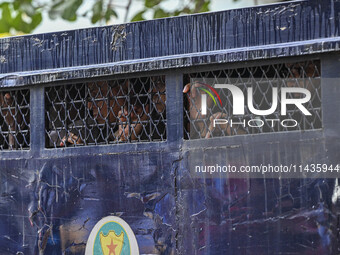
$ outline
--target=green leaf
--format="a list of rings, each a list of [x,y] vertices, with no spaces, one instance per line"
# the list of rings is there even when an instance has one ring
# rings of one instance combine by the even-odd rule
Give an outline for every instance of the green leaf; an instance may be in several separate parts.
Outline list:
[[[145,0],[145,7],[150,8],[151,8],[161,3],[163,1],[161,0]]]
[[[1,10],[4,6],[8,6],[10,4],[7,2],[4,2],[0,3],[0,8]]]
[[[185,7],[182,11],[181,13],[190,14],[192,13],[191,9],[187,7]]]
[[[93,6],[92,10],[93,10],[94,13],[101,13],[103,9],[103,2],[101,1],[97,1]]]
[[[111,18],[112,16],[117,18],[118,16],[116,12],[112,9],[108,8],[110,9],[107,9],[105,15],[104,14],[105,18],[105,21],[108,22]]]
[[[14,27],[14,29],[18,31],[22,31],[22,24],[24,21],[22,19],[22,13],[23,12],[19,11],[12,21],[11,24],[12,27]]]
[[[210,1],[206,1],[201,8],[200,12],[206,12],[210,11],[210,7],[209,6],[211,2]]]
[[[36,11],[34,7],[29,3],[23,3],[20,5],[20,9],[29,16],[32,17],[34,14],[35,16]]]
[[[92,24],[94,24],[100,20],[101,19],[101,15],[97,14],[93,14],[92,18],[91,19]]]
[[[155,8],[154,16],[153,18],[155,19],[160,18],[169,17],[170,14],[166,12],[162,9],[161,8],[157,8],[156,10]]]
[[[42,19],[42,14],[39,12],[34,15],[31,17],[28,18],[30,19],[28,22],[23,19],[23,15],[27,15],[21,10],[20,9],[17,13],[17,14],[11,22],[10,26],[16,30],[17,31],[21,31],[25,33],[29,33],[31,32],[41,23]]]
[[[10,32],[11,28],[13,27],[14,17],[12,17],[13,8],[12,4],[7,2],[4,2],[0,4],[1,15],[0,24],[0,33],[5,33]]]
[[[143,15],[146,11],[145,9],[141,11],[136,14],[131,20],[132,22],[137,21],[145,20],[143,16]]]
[[[10,29],[11,27],[8,21],[9,20],[7,20],[2,17],[1,16],[0,23],[0,33],[6,33],[10,32]]]
[[[70,21],[75,21],[77,18],[77,12],[79,8],[83,2],[82,0],[57,0],[53,6],[51,8],[49,12],[49,16],[51,19],[55,19],[60,16],[64,19]]]
[[[0,33],[8,33],[10,30],[10,26],[5,22],[2,21],[4,20],[0,20]]]
[[[181,14],[183,12],[181,10],[177,10],[173,12],[173,16],[177,16]]]
[[[40,13],[36,13],[32,18],[32,20],[31,25],[34,30],[42,21],[42,13],[38,12]]]
[[[19,1],[15,1],[14,0],[13,5],[14,10],[18,10],[20,8],[21,4]]]
[[[92,8],[93,15],[92,16],[91,21],[93,24],[97,22],[102,19],[103,2],[101,1],[99,1],[95,3]]]
[[[9,3],[3,3],[2,5],[1,3],[2,13],[1,11],[2,17],[1,16],[2,20],[7,21],[7,23],[10,23],[12,19],[11,12],[9,5]]]
[[[15,28],[15,30],[24,32],[25,33],[29,33],[34,29],[32,28],[31,28],[30,24],[26,22],[22,19],[22,11],[19,11],[15,18],[13,20],[11,25]]]
[[[51,19],[55,19],[59,16],[60,16],[64,8],[63,5],[65,1],[64,0],[60,0],[58,1],[53,1],[57,3],[54,3],[51,7],[51,8],[48,13],[49,14],[49,18]]]
[[[69,0],[65,3],[68,3],[64,6],[66,7],[63,12],[61,16],[64,19],[70,21],[74,21],[77,19],[77,15],[76,13],[79,8],[81,5],[83,1],[81,0]]]

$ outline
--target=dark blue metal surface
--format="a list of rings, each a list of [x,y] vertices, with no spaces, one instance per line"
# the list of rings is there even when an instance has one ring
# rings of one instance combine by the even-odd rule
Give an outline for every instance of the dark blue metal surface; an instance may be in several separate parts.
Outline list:
[[[320,3],[316,1],[301,1],[268,6],[156,20],[113,26],[0,39],[0,87],[28,86],[31,93],[31,146],[29,151],[0,151],[0,254],[46,254],[83,254],[89,233],[96,222],[105,216],[117,215],[129,223],[136,235],[141,254],[339,254],[340,190],[337,179],[194,179],[188,168],[191,153],[237,164],[245,164],[319,161],[336,162],[340,156],[340,90],[338,85],[340,56],[339,18],[340,2],[327,0]],[[322,78],[333,78],[332,82],[322,82],[323,129],[314,131],[232,137],[190,141],[183,141],[183,74],[192,71],[216,70],[232,66],[258,65],[247,60],[258,60],[264,63],[276,61],[278,57],[289,57],[290,61],[319,57],[322,64]],[[67,84],[70,80],[100,78],[118,74],[123,77],[135,77],[145,75],[166,75],[167,101],[167,142],[126,144],[58,149],[45,149],[45,130],[44,85],[51,82]]]
[[[154,253],[156,242],[166,250],[174,249],[175,244],[171,239],[175,217],[174,184],[171,177],[173,170],[172,162],[176,160],[176,154],[162,153],[134,153],[128,155],[105,155],[93,157],[83,156],[44,160],[40,159],[1,161],[1,188],[0,223],[1,227],[0,248],[0,254],[16,254],[19,250],[27,254],[39,254],[40,241],[47,235],[48,239],[43,254],[61,254],[61,250],[68,254],[83,254],[89,233],[93,227],[103,216],[114,215],[122,217],[129,223],[137,237],[141,253]],[[30,226],[29,214],[32,221],[36,225]],[[157,215],[164,215],[163,224],[161,220]],[[48,231],[52,231],[53,236],[48,235]],[[42,230],[37,235],[37,229]],[[37,209],[41,206],[42,212]]]
[[[44,83],[48,82],[147,71],[211,64],[304,55],[337,51],[339,47],[340,6],[338,1],[325,0],[320,2],[313,0],[279,4],[275,5],[241,9],[212,13],[170,18],[102,27],[1,39],[0,44],[1,63],[0,67],[1,79],[0,86],[15,86]]]

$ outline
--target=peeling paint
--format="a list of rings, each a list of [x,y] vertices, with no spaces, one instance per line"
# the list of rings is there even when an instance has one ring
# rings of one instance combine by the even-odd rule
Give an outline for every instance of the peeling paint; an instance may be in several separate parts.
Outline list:
[[[112,50],[116,51],[118,47],[122,47],[123,42],[126,40],[126,35],[125,25],[120,25],[116,27],[113,27],[113,30],[111,44]]]
[[[0,55],[0,63],[6,63],[7,61],[6,57],[4,55]]]

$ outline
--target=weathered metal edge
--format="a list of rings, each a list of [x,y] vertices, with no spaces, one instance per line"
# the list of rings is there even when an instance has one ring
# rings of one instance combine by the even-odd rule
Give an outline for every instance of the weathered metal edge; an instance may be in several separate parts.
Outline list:
[[[88,66],[81,66],[62,68],[41,70],[25,72],[19,72],[0,75],[0,88],[14,87],[57,82],[68,80],[72,80],[104,77],[113,75],[164,70],[169,69],[191,67],[212,64],[232,63],[237,62],[277,58],[307,55],[340,51],[340,37],[331,38],[307,41],[250,47],[246,48],[233,49],[185,54],[162,57],[146,59],[131,60],[111,63],[100,64]]]
[[[96,65],[116,63],[121,67],[123,62],[133,61],[130,63],[143,62],[155,62],[166,65],[166,60],[172,59],[179,54],[186,58],[191,54],[195,57],[199,54],[203,55],[207,52],[229,51],[234,52],[240,49],[255,49],[269,45],[277,45],[289,43],[340,37],[340,5],[330,0],[326,0],[319,3],[314,0],[292,2],[248,8],[214,12],[118,25],[66,31],[2,39],[0,41],[0,73],[7,74],[44,70],[85,66],[91,68]],[[295,51],[296,56],[300,55],[300,51]],[[133,65],[130,72],[136,70]],[[164,61],[158,61],[163,57]]]

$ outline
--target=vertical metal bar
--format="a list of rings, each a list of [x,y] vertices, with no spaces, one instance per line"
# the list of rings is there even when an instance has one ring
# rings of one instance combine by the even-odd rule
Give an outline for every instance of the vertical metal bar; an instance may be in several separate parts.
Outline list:
[[[339,108],[340,88],[339,84],[340,78],[339,70],[340,60],[340,56],[334,55],[326,55],[322,60],[321,64],[322,66],[322,71],[321,76],[322,78],[321,83],[322,112],[323,126],[326,133],[331,133],[335,130],[337,134],[340,129],[340,106]]]
[[[67,147],[67,141],[70,134],[69,133],[68,125],[67,112],[68,107],[67,94],[67,89],[66,85],[63,85],[62,88],[63,88],[64,96],[64,119],[65,127],[64,125],[65,130],[65,134],[66,140],[64,144],[64,147]],[[71,88],[74,86],[72,85],[69,87]]]
[[[18,134],[20,130],[18,130],[18,117],[19,109],[18,111],[19,106],[18,95],[19,91],[17,90],[15,90],[14,93],[15,97],[13,98],[16,100],[13,100],[15,109],[13,118],[14,120],[14,131],[13,129],[14,144],[12,149],[18,150],[18,149],[20,145],[18,139]],[[10,113],[12,112],[11,110]]]
[[[30,118],[31,150],[34,157],[37,157],[41,154],[45,147],[45,110],[44,91],[44,87],[40,86],[33,86],[30,91]]]
[[[107,115],[105,119],[106,127],[106,135],[104,139],[105,143],[105,144],[109,144],[109,139],[110,127],[110,123],[109,118],[111,109],[110,108],[110,97],[111,87],[108,80],[106,80],[107,88],[106,96],[107,106]]]
[[[176,71],[166,75],[165,79],[166,87],[166,116],[167,120],[166,124],[167,130],[167,139],[169,143],[176,143],[180,144],[183,140],[183,131],[184,127],[183,122],[183,75],[180,71]]]
[[[340,137],[339,133],[340,127],[340,85],[340,75],[339,70],[340,60],[340,56],[335,54],[330,55],[324,55],[321,60],[321,92],[322,114],[322,120],[324,132],[326,139],[325,150],[331,152],[328,155],[328,160],[332,163],[339,163],[340,151]]]
[[[336,54],[326,54],[321,59],[321,113],[322,124],[324,131],[325,143],[324,147],[327,157],[327,161],[324,163],[330,164],[334,164],[338,166],[340,155],[340,137],[339,133],[340,127],[340,85],[340,75],[339,71],[340,61],[340,56]],[[338,250],[338,245],[335,241],[331,250]],[[331,174],[335,177],[339,177],[338,173]]]
[[[149,92],[147,97],[148,97],[149,109],[149,113],[145,113],[148,114],[149,114],[148,122],[149,126],[149,134],[147,134],[150,142],[153,140],[152,137],[152,132],[153,124],[157,125],[154,123],[152,118],[151,115],[153,111],[152,107],[153,107],[152,99],[153,97],[153,93],[152,91],[155,84],[153,81],[152,77],[149,77],[150,85],[147,91],[144,83],[143,85],[144,91]],[[155,77],[155,79],[158,79],[158,77]]]
[[[84,101],[85,105],[83,106],[84,108],[84,135],[83,139],[84,141],[84,145],[86,145],[87,144],[89,139],[88,138],[88,133],[87,128],[88,130],[87,111],[91,110],[89,109],[88,108],[88,98],[90,94],[88,92],[88,84],[86,83],[84,83],[85,90]]]
[[[132,111],[131,106],[130,98],[131,92],[131,83],[129,78],[128,83],[128,97],[127,95],[128,101],[128,105],[127,116],[125,116],[126,120],[126,125],[128,125],[128,137],[127,141],[130,142],[131,142],[131,132],[134,132],[131,129],[131,119],[130,119]],[[125,135],[125,132],[123,132],[123,135]],[[124,113],[124,110],[123,111]]]
[[[207,115],[207,94],[201,94],[202,110],[202,115]]]

